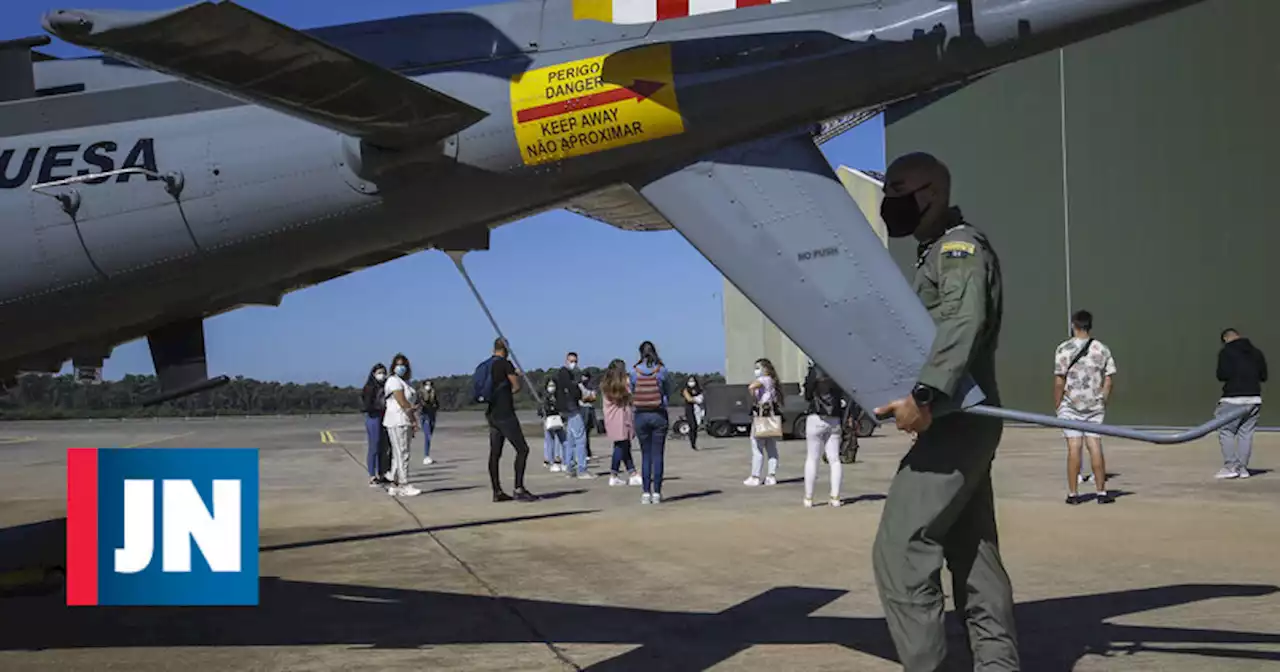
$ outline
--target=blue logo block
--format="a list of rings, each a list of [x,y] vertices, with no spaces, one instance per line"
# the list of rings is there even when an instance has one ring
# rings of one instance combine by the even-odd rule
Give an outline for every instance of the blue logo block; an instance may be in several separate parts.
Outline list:
[[[69,454],[68,489],[68,604],[112,605],[258,605],[258,455],[256,449],[139,449],[70,449]]]

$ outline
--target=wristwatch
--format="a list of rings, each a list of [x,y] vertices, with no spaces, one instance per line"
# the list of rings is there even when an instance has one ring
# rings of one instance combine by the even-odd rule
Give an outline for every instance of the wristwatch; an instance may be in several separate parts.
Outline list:
[[[911,390],[911,395],[917,406],[923,408],[929,407],[937,398],[941,394],[934,388],[924,384],[918,384]]]

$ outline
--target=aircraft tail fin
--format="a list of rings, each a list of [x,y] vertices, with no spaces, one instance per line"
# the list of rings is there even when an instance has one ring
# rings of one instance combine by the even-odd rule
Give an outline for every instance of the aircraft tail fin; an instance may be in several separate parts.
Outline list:
[[[693,164],[636,187],[641,194],[779,328],[867,410],[908,394],[932,346],[936,327],[907,280],[808,133],[759,140],[718,151]],[[980,402],[983,394],[968,380],[960,397],[964,408]]]
[[[44,15],[45,30],[67,41],[216,90],[224,94],[318,124],[384,147],[401,147],[437,141],[484,119],[487,113],[231,2],[205,2],[168,12],[59,10]]]
[[[573,0],[573,19],[578,20],[593,20],[617,24],[638,24],[715,13],[756,6],[785,3],[790,0]]]

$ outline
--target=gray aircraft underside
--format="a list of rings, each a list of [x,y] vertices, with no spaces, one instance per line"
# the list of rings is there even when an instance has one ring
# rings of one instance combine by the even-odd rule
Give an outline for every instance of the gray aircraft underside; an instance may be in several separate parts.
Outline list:
[[[50,34],[107,56],[67,60],[28,55],[32,41],[0,48],[0,166],[0,325],[0,376],[23,370],[57,370],[66,359],[99,363],[115,344],[147,335],[164,392],[198,389],[206,379],[202,320],[240,305],[277,304],[285,293],[424,249],[486,250],[491,228],[560,206],[631,231],[675,228],[867,409],[907,392],[933,341],[932,322],[817,148],[819,142],[897,101],[971,80],[1008,63],[1192,4],[1199,0],[802,0],[633,25],[575,19],[572,0],[525,0],[481,7],[298,31],[228,2],[205,2],[166,12],[58,10],[43,18]],[[982,390],[969,389],[965,407],[983,401]]]

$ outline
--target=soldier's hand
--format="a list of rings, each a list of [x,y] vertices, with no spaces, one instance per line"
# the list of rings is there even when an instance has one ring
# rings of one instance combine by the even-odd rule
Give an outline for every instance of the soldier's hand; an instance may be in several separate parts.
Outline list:
[[[918,433],[927,430],[932,421],[931,412],[928,408],[921,409],[915,402],[914,398],[908,396],[889,403],[888,405],[874,409],[874,414],[878,417],[893,416],[897,427],[901,432]]]

